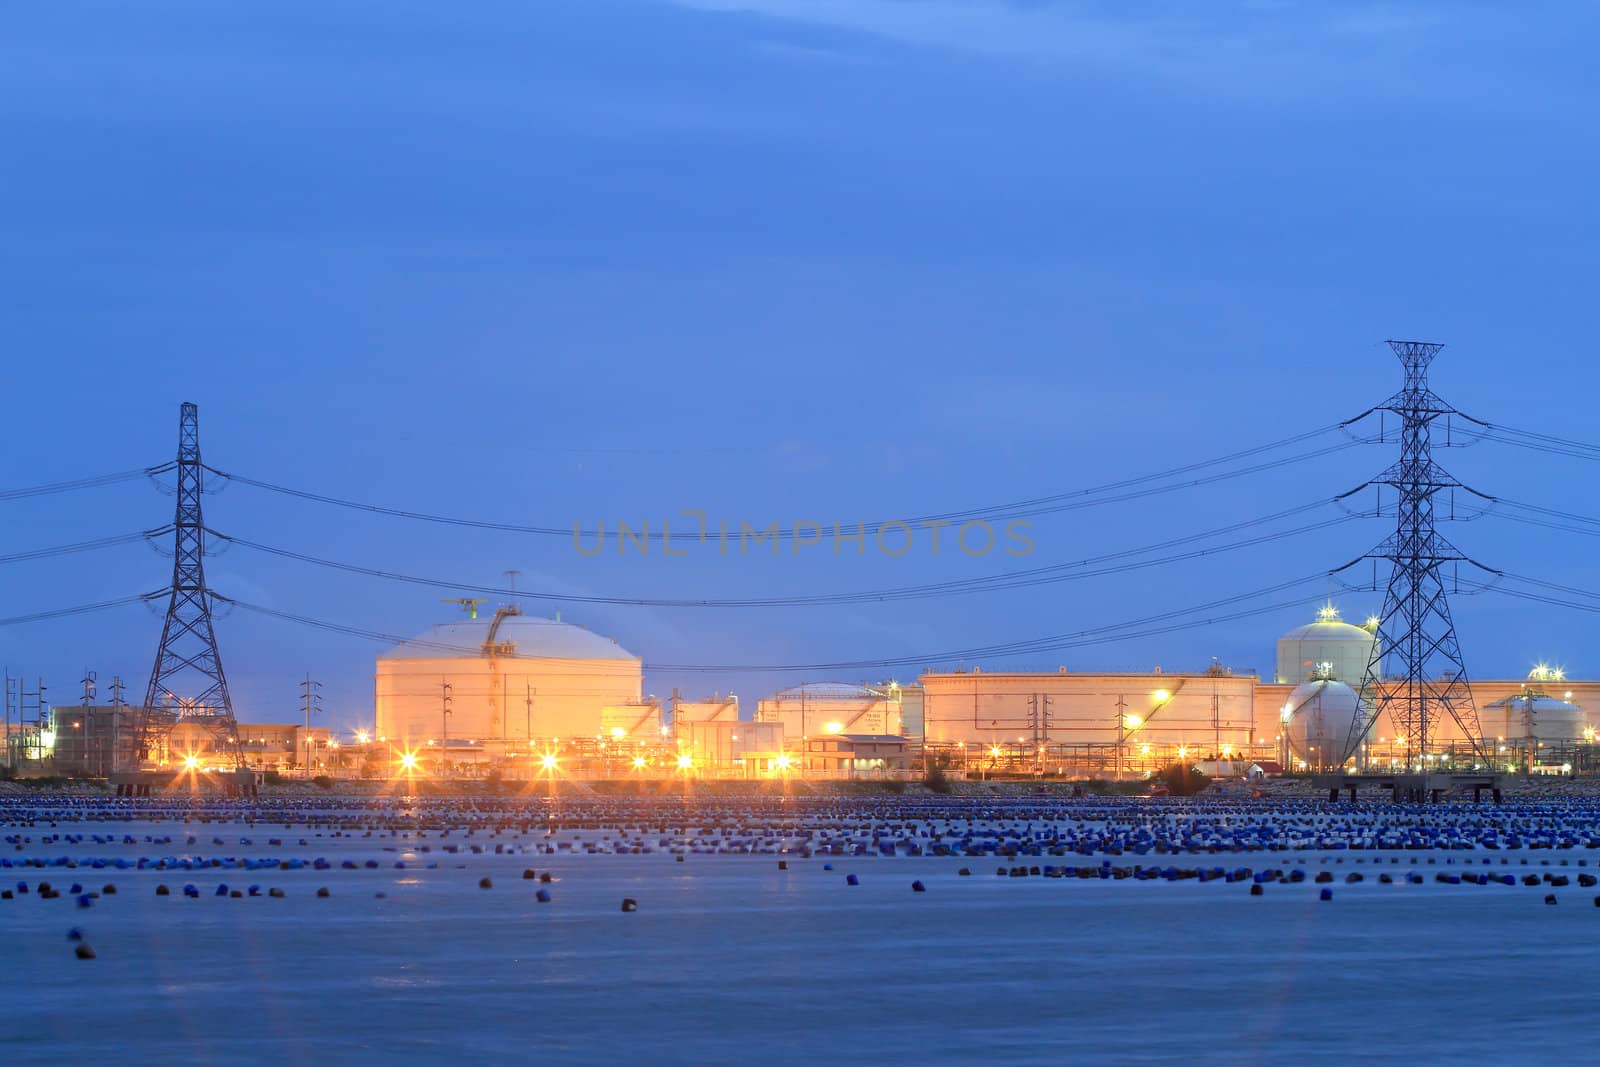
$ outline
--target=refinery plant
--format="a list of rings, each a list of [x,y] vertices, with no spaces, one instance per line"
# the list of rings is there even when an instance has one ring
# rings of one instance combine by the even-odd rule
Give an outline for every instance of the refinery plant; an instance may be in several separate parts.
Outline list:
[[[7,770],[120,777],[127,788],[142,789],[176,771],[320,775],[537,778],[905,778],[919,775],[1139,779],[1180,763],[1223,777],[1322,775],[1335,795],[1367,776],[1411,776],[1410,795],[1494,787],[1499,774],[1584,774],[1600,768],[1589,711],[1600,699],[1600,682],[1568,681],[1559,669],[1540,664],[1522,678],[1469,680],[1448,602],[1450,591],[1492,589],[1543,603],[1596,594],[1486,567],[1455,548],[1435,529],[1435,497],[1445,490],[1524,511],[1535,525],[1600,521],[1487,496],[1455,480],[1432,459],[1432,433],[1440,420],[1458,420],[1470,438],[1566,452],[1591,446],[1497,426],[1455,411],[1428,388],[1426,370],[1441,345],[1391,340],[1406,374],[1402,390],[1357,417],[1238,454],[1177,468],[1186,474],[1350,428],[1375,415],[1399,420],[1400,462],[1328,501],[1103,558],[1112,560],[1199,541],[1372,491],[1395,526],[1391,536],[1343,567],[1159,617],[1157,634],[1206,624],[1188,617],[1318,581],[1371,595],[1372,613],[1348,622],[1331,599],[1277,640],[1271,673],[1214,660],[1200,669],[1110,673],[1061,664],[1046,670],[989,670],[982,660],[1077,646],[1070,641],[1026,641],[930,658],[962,667],[866,680],[835,670],[743,705],[733,694],[655,696],[645,690],[647,659],[580,625],[523,612],[515,591],[450,585],[462,614],[413,636],[389,636],[219,595],[207,583],[204,562],[215,540],[330,567],[430,586],[441,582],[331,561],[219,534],[206,524],[201,507],[208,479],[409,519],[473,526],[497,525],[343,501],[218,470],[201,459],[198,407],[182,404],[175,460],[133,474],[173,477],[176,505],[171,526],[173,568],[169,590],[62,611],[62,615],[164,598],[165,621],[143,701],[128,702],[115,678],[103,703],[92,671],[84,676],[81,704],[45,701],[45,686],[7,677],[4,752]],[[314,725],[319,683],[303,679],[304,723],[251,724],[236,718],[211,615],[215,603],[390,644],[375,661],[372,715],[346,738]],[[780,599],[780,603],[848,603],[882,596],[866,592]],[[1026,571],[972,580],[1007,588],[1033,579]],[[1371,586],[1350,584],[1342,575],[1364,561],[1371,563]],[[1089,632],[1119,640],[1139,632],[1130,622]],[[717,607],[771,606],[770,598],[715,601]],[[896,596],[942,593],[936,584],[893,591]],[[685,606],[683,601],[629,600],[639,605]],[[1225,616],[1260,615],[1300,600]],[[1103,489],[1173,477],[1165,472]]]
[[[1374,622],[1353,626],[1331,602],[1276,640],[1274,674],[1238,671],[1216,662],[1199,671],[1102,672],[1064,667],[1037,672],[987,671],[980,666],[872,684],[819,680],[771,692],[746,710],[735,695],[659,699],[644,692],[642,659],[611,640],[565,620],[528,616],[513,606],[436,625],[376,657],[372,724],[343,738],[313,725],[239,723],[237,738],[248,767],[287,775],[501,777],[910,778],[936,767],[954,777],[1145,778],[1177,760],[1235,777],[1403,767],[1419,759],[1394,721],[1379,714],[1357,748],[1354,739],[1374,710],[1359,681],[1378,641]],[[1474,739],[1441,729],[1439,748],[1420,756],[1425,762],[1473,767],[1476,749],[1494,752],[1497,771],[1567,775],[1596,769],[1595,728],[1584,708],[1600,706],[1600,681],[1579,681],[1541,664],[1525,678],[1474,681],[1483,733]],[[46,727],[15,730],[10,760],[21,769],[105,776],[134,759],[134,709],[89,703],[53,707]],[[178,724],[150,759],[155,766],[183,770],[226,765],[226,750],[198,725]]]

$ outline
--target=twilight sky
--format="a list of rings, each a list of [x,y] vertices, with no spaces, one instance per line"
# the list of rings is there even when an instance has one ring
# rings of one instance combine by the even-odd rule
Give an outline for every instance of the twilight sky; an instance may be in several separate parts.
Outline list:
[[[160,463],[174,452],[178,402],[200,403],[205,457],[216,467],[297,488],[419,511],[556,527],[664,520],[687,508],[756,525],[911,518],[1100,485],[1274,441],[1359,413],[1399,387],[1387,336],[1446,341],[1434,387],[1462,410],[1515,427],[1600,442],[1588,307],[1599,240],[1590,45],[1600,19],[1587,4],[1544,4],[1537,17],[1494,4],[1118,4],[1035,0],[529,0],[216,3],[19,0],[0,34],[0,329],[6,443],[0,489]],[[1189,490],[1035,518],[1029,558],[932,553],[925,532],[904,557],[834,555],[830,544],[771,556],[579,556],[568,538],[433,526],[330,508],[235,484],[206,500],[213,528],[274,546],[391,571],[492,585],[511,567],[536,591],[673,599],[809,595],[944,581],[1062,563],[1181,537],[1328,498],[1387,466],[1394,447],[1372,444]],[[728,609],[568,605],[562,614],[663,665],[817,663],[911,657],[1087,630],[1254,590],[1341,564],[1382,539],[1387,522],[1365,518],[1219,555],[1085,580],[892,603]],[[291,718],[306,671],[323,680],[334,725],[370,721],[372,658],[384,645],[233,610],[217,626],[241,719]],[[405,636],[453,616],[441,590],[356,576],[233,547],[208,564],[217,591],[274,609]],[[140,606],[0,629],[0,661],[73,703],[85,667],[142,693],[161,620]],[[1325,582],[1303,589],[1303,605],[1248,619],[1083,648],[971,659],[986,668],[1201,669],[1211,661],[1270,671],[1273,639],[1329,593]],[[1600,620],[1485,593],[1454,602],[1470,671],[1518,676],[1542,656],[1600,675]],[[162,588],[171,562],[138,544],[0,567],[0,618]],[[163,525],[172,498],[134,484],[0,503],[0,555]],[[1493,494],[1598,516],[1593,463],[1483,443],[1442,455],[1456,475]],[[1488,518],[1445,529],[1474,558],[1521,573],[1600,591],[1592,538]],[[908,667],[783,673],[650,671],[651,692],[761,694],[801,680],[914,676]],[[1283,530],[1342,514],[1332,506],[1217,541]],[[1349,618],[1377,608],[1373,594],[1342,593]]]

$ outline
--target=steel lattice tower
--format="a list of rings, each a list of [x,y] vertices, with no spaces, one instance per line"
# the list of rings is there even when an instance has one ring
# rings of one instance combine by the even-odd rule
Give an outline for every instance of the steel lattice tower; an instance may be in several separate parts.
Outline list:
[[[201,723],[213,737],[213,751],[227,753],[235,767],[243,765],[236,722],[212,624],[211,599],[204,578],[205,528],[202,513],[203,475],[196,404],[181,405],[176,494],[174,568],[169,604],[146,695],[138,717],[137,758],[150,759],[161,738],[179,721]],[[184,684],[200,686],[193,696],[179,695]]]
[[[1405,368],[1404,388],[1375,410],[1389,411],[1400,418],[1401,459],[1370,483],[1391,486],[1397,494],[1397,531],[1364,558],[1391,564],[1378,630],[1361,689],[1369,709],[1354,725],[1347,754],[1356,754],[1379,717],[1386,713],[1407,750],[1408,764],[1429,754],[1441,711],[1454,720],[1483,760],[1479,722],[1447,598],[1445,569],[1469,561],[1435,529],[1435,496],[1462,486],[1432,459],[1431,427],[1438,418],[1457,413],[1429,389],[1426,369],[1443,345],[1409,341],[1388,341]]]

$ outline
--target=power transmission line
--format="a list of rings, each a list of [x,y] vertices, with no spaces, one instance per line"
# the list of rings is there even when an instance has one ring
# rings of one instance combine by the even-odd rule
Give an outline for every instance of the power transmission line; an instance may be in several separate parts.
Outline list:
[[[1178,622],[1172,621],[1259,599],[1326,579],[1326,573],[1318,573],[1183,609],[1070,633],[979,647],[878,659],[812,663],[766,664],[697,664],[645,663],[646,669],[700,673],[826,671],[913,665],[1049,651],[1111,641],[1135,639],[1268,613],[1301,604],[1302,597],[1236,612]],[[213,593],[218,600],[252,612],[328,631],[389,643],[469,655],[482,654],[481,645],[459,645],[405,637],[270,608]]]
[[[120,545],[145,541],[172,531],[171,525],[165,527],[116,535],[80,542],[21,551],[0,556],[0,564],[29,561],[97,550]]]
[[[166,590],[151,593],[122,597],[94,603],[47,610],[6,618],[0,618],[0,626],[18,625],[51,619],[91,613],[131,604],[145,602],[166,595]]]
[[[0,490],[0,502],[24,499],[116,484],[158,475],[173,470],[176,464],[170,462],[150,467],[138,468],[101,475],[8,490]]]
[[[900,519],[858,523],[860,529],[873,534],[894,523],[921,524],[961,520],[1014,519],[1127,501],[1255,474],[1337,452],[1366,442],[1363,438],[1343,440],[1335,444],[1275,460],[1179,482],[1105,496],[1114,491],[1174,477],[1256,455],[1340,430],[1347,425],[1341,422],[1213,459],[1095,486],[1018,501]],[[267,481],[207,466],[207,471],[220,478],[278,494],[367,513],[452,526],[548,536],[572,537],[573,528],[514,523],[432,513],[362,502]],[[777,529],[775,536],[780,540],[792,540],[798,535],[794,529]],[[654,542],[663,539],[660,531],[648,531],[640,535]]]
[[[1481,440],[1488,440],[1534,451],[1577,458],[1600,459],[1600,445],[1495,423],[1471,417],[1457,412],[1480,429],[1466,431]]]
[[[1263,545],[1349,522],[1357,516],[1346,514],[1291,529],[1161,557],[1105,566],[1096,566],[1249,528],[1328,505],[1329,501],[1321,501],[1187,536],[1071,562],[977,577],[864,591],[772,597],[699,599],[622,597],[509,589],[452,580],[423,577],[324,558],[210,531],[215,538],[271,555],[354,574],[405,583],[504,597],[517,596],[546,601],[674,608],[739,608],[812,606],[917,599],[1021,588],[1128,572]]]

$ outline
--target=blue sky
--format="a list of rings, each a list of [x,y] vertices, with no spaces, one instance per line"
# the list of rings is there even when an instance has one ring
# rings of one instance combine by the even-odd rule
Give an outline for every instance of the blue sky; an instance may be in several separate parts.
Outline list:
[[[1496,5],[1116,4],[942,0],[738,0],[225,5],[85,2],[13,4],[0,48],[0,348],[5,354],[6,488],[160,462],[173,452],[178,402],[200,403],[206,456],[217,467],[320,492],[420,510],[549,525],[663,518],[692,507],[735,521],[887,519],[1020,499],[1164,469],[1325,425],[1381,401],[1400,381],[1386,336],[1447,341],[1434,384],[1461,409],[1509,424],[1594,441],[1588,300],[1596,251],[1594,96],[1585,79],[1595,15],[1587,5],[1546,5],[1537,19]],[[1374,519],[1190,563],[1004,593],[884,604],[729,611],[588,606],[562,612],[662,664],[822,662],[908,656],[1068,632],[1199,603],[1344,563],[1385,535]],[[237,484],[206,500],[216,529],[321,556],[483,584],[516,567],[526,588],[623,596],[737,597],[853,590],[996,573],[1020,562],[915,551],[903,558],[579,558],[565,540],[417,525],[288,501]],[[1270,513],[1359,483],[1393,458],[1376,444],[1236,481],[1038,520],[1031,566],[1081,559]],[[292,716],[299,677],[321,677],[336,724],[370,716],[373,645],[235,611],[217,624],[242,718]],[[450,616],[439,591],[341,574],[234,549],[210,562],[213,585],[238,598],[387,633],[412,634]],[[0,659],[68,699],[85,667],[143,690],[160,619],[139,608],[0,629]],[[1478,676],[1519,674],[1541,656],[1600,674],[1592,617],[1481,595],[1456,602],[1468,667]],[[998,668],[1270,667],[1273,638],[1315,606],[1302,609],[1126,643],[980,663]],[[137,545],[0,568],[0,617],[159,589],[171,564]],[[4,553],[161,525],[172,499],[141,484],[2,504]],[[1597,514],[1590,463],[1484,444],[1443,458],[1482,489],[1572,511]],[[1447,531],[1476,558],[1521,572],[1600,590],[1589,538],[1488,519]],[[801,676],[652,672],[650,691],[762,693]],[[1346,594],[1347,614],[1366,615],[1376,598]]]

